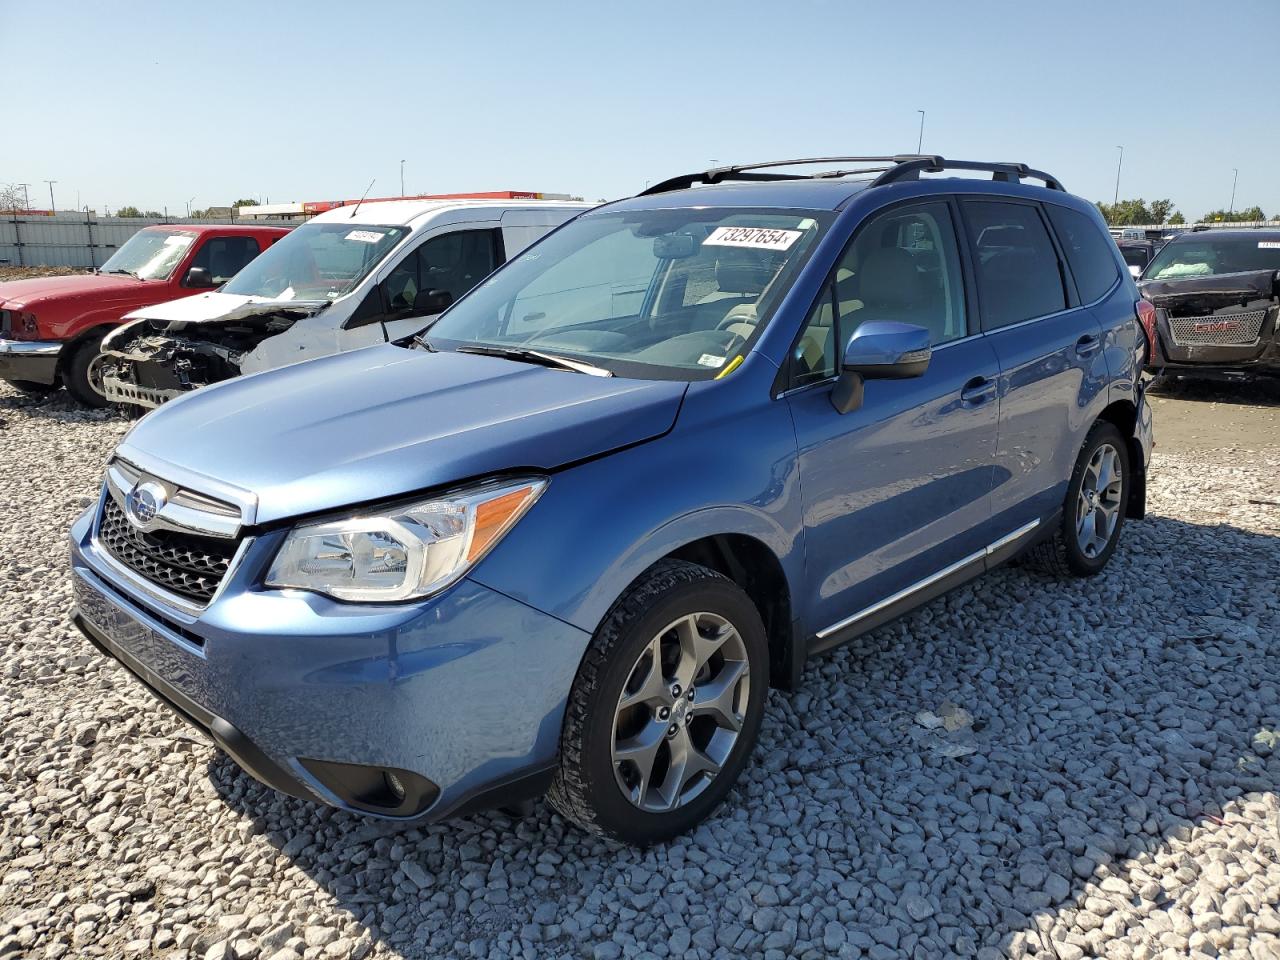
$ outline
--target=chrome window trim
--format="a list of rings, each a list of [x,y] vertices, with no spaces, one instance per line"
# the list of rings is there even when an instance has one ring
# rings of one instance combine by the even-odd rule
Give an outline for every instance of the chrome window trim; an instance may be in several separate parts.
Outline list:
[[[1036,519],[989,544],[984,548],[969,555],[939,571],[857,612],[852,615],[817,632],[817,639],[824,639],[905,599],[977,562],[985,559],[1004,547],[1009,545],[1024,537],[1040,525],[1040,520]]]

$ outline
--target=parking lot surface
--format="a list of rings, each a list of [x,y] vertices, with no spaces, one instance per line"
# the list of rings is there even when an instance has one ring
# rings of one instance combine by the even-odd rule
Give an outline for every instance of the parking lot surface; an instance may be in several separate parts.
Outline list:
[[[0,385],[0,916],[0,957],[322,958],[375,957],[1047,957],[1280,956],[1280,391],[1190,386],[1158,396],[1149,519],[1127,526],[1116,559],[1101,577],[1062,583],[1011,567],[971,584],[809,666],[799,693],[773,693],[755,759],[726,806],[691,836],[642,852],[588,839],[541,804],[523,820],[496,813],[417,830],[382,825],[274,794],[253,781],[96,652],[68,625],[64,535],[73,517],[95,499],[103,461],[129,424],[112,414],[75,410],[64,394],[33,400]]]

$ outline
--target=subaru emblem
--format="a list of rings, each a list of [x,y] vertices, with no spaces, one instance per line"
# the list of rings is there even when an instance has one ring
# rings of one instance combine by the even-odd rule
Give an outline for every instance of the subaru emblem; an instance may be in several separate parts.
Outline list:
[[[145,527],[152,522],[163,507],[167,498],[166,490],[158,484],[149,481],[137,484],[128,495],[126,502],[126,512],[132,523],[139,527]]]

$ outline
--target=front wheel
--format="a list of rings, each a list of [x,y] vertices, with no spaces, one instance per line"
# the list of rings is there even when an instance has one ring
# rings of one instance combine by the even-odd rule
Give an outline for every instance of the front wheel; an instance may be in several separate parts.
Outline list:
[[[103,408],[109,405],[102,384],[102,365],[100,350],[105,332],[90,336],[76,345],[67,359],[63,371],[63,380],[68,393],[80,404],[93,408]]]
[[[1089,433],[1077,459],[1068,487],[1059,528],[1053,537],[1036,545],[1028,554],[1029,562],[1045,571],[1057,575],[1093,576],[1106,566],[1117,546],[1130,491],[1130,466],[1128,445],[1115,424],[1103,421],[1095,424]]]
[[[547,797],[556,809],[588,831],[630,843],[647,844],[670,839],[703,821],[727,795],[748,761],[760,727],[768,683],[768,651],[764,628],[754,604],[736,584],[707,568],[681,561],[663,561],[637,581],[606,617],[589,646],[569,697],[561,740],[561,764]]]

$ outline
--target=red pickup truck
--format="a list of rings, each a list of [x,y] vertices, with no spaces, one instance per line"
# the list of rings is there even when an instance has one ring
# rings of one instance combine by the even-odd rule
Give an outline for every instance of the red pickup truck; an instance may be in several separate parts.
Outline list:
[[[25,392],[44,393],[63,385],[77,401],[93,407],[105,406],[95,362],[103,336],[120,323],[121,318],[132,310],[206,291],[221,285],[290,229],[286,227],[176,224],[146,227],[123,244],[96,273],[0,282],[0,377]]]

